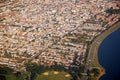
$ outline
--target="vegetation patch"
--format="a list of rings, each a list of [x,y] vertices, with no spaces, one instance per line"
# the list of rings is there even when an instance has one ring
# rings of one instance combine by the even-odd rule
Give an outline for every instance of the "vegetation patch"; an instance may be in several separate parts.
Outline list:
[[[46,72],[42,73],[44,74],[48,74],[46,78],[46,75],[38,74],[36,74],[36,76],[34,80],[71,80],[71,78],[70,74],[66,73],[68,72],[62,71],[54,71],[51,70]]]

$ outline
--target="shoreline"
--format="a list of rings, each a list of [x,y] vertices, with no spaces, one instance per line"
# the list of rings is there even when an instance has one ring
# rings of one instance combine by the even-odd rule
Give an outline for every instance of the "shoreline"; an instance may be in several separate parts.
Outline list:
[[[90,44],[90,48],[88,53],[88,58],[87,58],[88,61],[91,60],[91,63],[90,66],[88,67],[93,68],[93,67],[99,68],[100,69],[100,75],[97,77],[97,80],[99,80],[100,77],[103,76],[106,72],[105,72],[105,69],[99,64],[99,61],[98,61],[98,49],[99,49],[99,47],[105,38],[108,37],[110,34],[112,34],[113,32],[120,28],[120,21],[116,22],[115,24],[110,27],[108,29],[102,32],[100,35],[97,36],[95,39],[93,39],[93,42]],[[87,62],[87,64],[90,62]],[[94,54],[92,55],[92,54]],[[90,58],[92,58],[90,59]],[[92,59],[92,60],[91,59]],[[88,68],[89,69],[89,68]]]

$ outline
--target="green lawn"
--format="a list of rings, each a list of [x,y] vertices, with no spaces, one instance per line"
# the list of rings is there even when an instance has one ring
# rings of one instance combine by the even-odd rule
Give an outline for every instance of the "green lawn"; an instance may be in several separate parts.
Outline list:
[[[44,73],[39,75],[40,74],[36,74],[36,78],[33,80],[70,80],[71,78],[71,76],[67,73],[63,71],[59,72],[58,70],[58,72],[52,71],[48,71]]]
[[[11,75],[13,74],[9,75],[4,75],[6,76],[6,80],[15,80],[18,79],[14,76],[16,75]]]
[[[6,75],[0,74],[1,75],[5,76],[6,80],[17,80],[16,76],[12,74],[4,74]],[[0,78],[0,80],[1,80],[1,79]]]
[[[26,74],[22,74],[22,75],[17,77],[13,74],[0,74],[1,75],[5,76],[6,80],[25,80],[27,75]],[[0,80],[1,80],[1,79],[0,78]]]

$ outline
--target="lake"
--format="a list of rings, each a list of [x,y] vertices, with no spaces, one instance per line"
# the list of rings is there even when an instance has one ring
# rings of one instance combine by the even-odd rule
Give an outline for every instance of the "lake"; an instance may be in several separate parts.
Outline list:
[[[105,39],[101,44],[98,51],[98,57],[100,65],[102,65],[102,67],[104,67],[106,71],[106,74],[102,76],[99,80],[120,80],[120,28],[114,32]]]

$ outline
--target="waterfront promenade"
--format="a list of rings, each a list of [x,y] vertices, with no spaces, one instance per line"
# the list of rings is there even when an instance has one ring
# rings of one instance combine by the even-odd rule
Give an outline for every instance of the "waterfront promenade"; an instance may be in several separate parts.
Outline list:
[[[120,21],[118,22],[112,26],[108,29],[103,32],[102,34],[98,35],[98,37],[96,37],[90,46],[89,52],[88,55],[86,66],[86,73],[88,69],[89,71],[89,69],[94,67],[99,68],[100,68],[101,72],[101,77],[103,74],[106,74],[101,71],[104,71],[103,67],[99,64],[98,59],[98,51],[99,47],[103,40],[113,32],[120,28]],[[87,80],[87,76],[83,79],[86,80]],[[100,77],[99,75],[99,77],[98,80]]]

